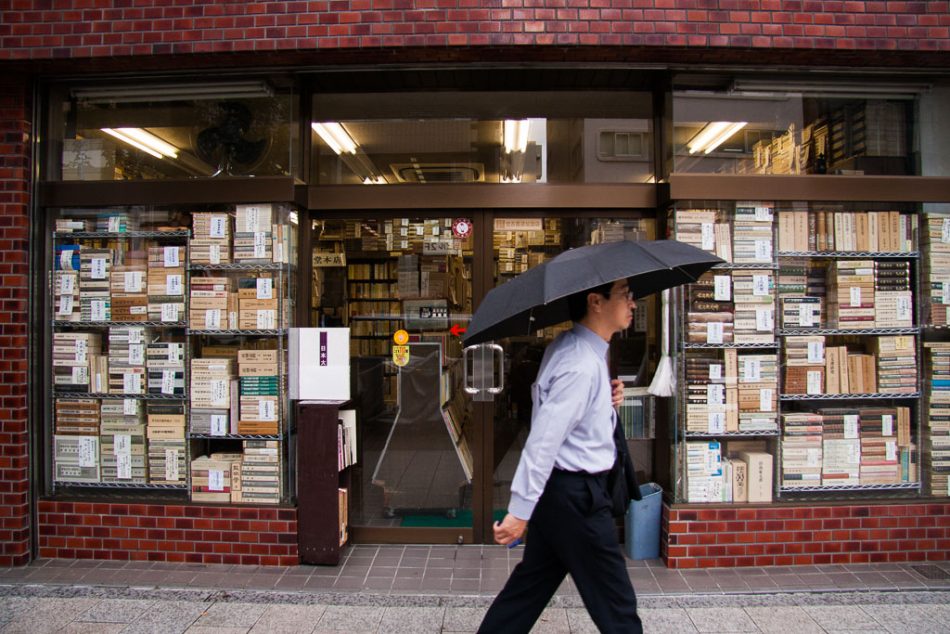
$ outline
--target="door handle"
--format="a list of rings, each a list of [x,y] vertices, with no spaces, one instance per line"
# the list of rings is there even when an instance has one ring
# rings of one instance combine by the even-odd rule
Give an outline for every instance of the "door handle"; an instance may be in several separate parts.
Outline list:
[[[479,344],[463,349],[463,389],[466,393],[474,396],[488,394],[492,395],[501,393],[504,388],[504,350],[499,344]],[[490,368],[486,367],[486,353],[489,349],[491,353]],[[496,373],[498,378],[495,382]]]
[[[495,344],[490,344],[493,354],[493,362],[497,360],[497,363],[493,363],[493,370],[497,369],[498,380],[496,384],[485,389],[492,394],[498,394],[502,392],[504,388],[504,352],[502,346]]]

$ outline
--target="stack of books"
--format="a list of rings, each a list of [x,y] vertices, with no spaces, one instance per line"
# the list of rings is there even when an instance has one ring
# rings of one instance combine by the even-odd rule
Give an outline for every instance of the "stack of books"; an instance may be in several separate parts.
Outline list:
[[[397,297],[401,299],[414,298],[418,298],[420,293],[419,267],[421,258],[417,255],[400,255],[397,261]]]
[[[108,368],[109,366],[109,394],[116,394],[140,395],[146,393],[147,389],[146,360],[146,342],[150,340],[152,334],[145,327],[137,326],[128,327],[113,327],[109,329]]]
[[[137,230],[137,225],[135,219],[128,214],[124,213],[110,213],[97,216],[95,223],[95,232],[124,233]]]
[[[687,391],[686,416],[686,431],[700,433],[721,433],[728,430],[726,375],[723,354],[734,350],[700,352],[686,355],[685,364]],[[737,406],[734,401],[733,411]],[[738,428],[736,423],[733,430]]]
[[[785,338],[785,348],[786,362],[783,391],[787,394],[825,394],[825,336],[816,335],[808,336],[790,336]]]
[[[687,288],[687,307],[686,316],[687,338],[688,343],[709,344],[734,343],[734,304],[732,300],[732,277],[727,274],[720,275],[713,272],[707,272]]]
[[[148,321],[148,296],[146,292],[146,279],[148,267],[144,265],[115,265],[112,270],[110,283],[112,318],[115,321],[127,322]]]
[[[88,220],[67,218],[57,218],[55,222],[55,231],[58,233],[65,233],[84,232],[88,231]]]
[[[900,453],[898,447],[898,427],[904,425],[908,430],[902,435],[909,436],[909,408],[888,409],[867,408],[860,410],[860,434],[861,448],[860,481],[861,485],[888,484],[900,483]],[[899,415],[898,410],[907,412]]]
[[[765,432],[777,430],[777,357],[776,353],[766,354],[743,353],[738,355],[738,382],[737,386],[738,406],[738,430],[744,432]]]
[[[240,387],[238,429],[239,434],[268,435],[275,435],[279,433],[280,421],[280,409],[279,405],[280,383],[278,371],[278,350],[241,350],[238,354],[238,368]]]
[[[831,263],[829,270],[828,321],[834,327],[840,329],[862,329],[875,327],[875,309],[874,260],[843,260]]]
[[[822,456],[823,428],[821,415],[810,412],[794,412],[782,414],[783,437],[782,442],[782,488],[812,487],[821,485],[823,460]]]
[[[737,270],[732,273],[734,312],[734,343],[774,343],[774,330],[775,290],[773,273],[768,270]]]
[[[82,317],[80,307],[80,287],[78,271],[68,271],[58,270],[54,272],[53,283],[55,317],[56,321],[80,321]]]
[[[185,396],[185,344],[178,342],[154,342],[147,345],[146,364],[148,381],[147,385],[149,394],[158,394],[172,396]]]
[[[84,249],[79,252],[80,266],[80,304],[82,321],[111,321],[110,276],[114,252],[110,249]]]
[[[146,427],[143,402],[136,399],[104,401],[101,406],[101,414],[102,418],[100,435],[101,465],[101,477],[103,482],[120,482],[147,483],[146,438]]]
[[[240,498],[234,501],[262,504],[277,504],[280,500],[280,442],[276,440],[244,440],[243,445],[243,457],[240,474]]]
[[[275,260],[273,225],[273,209],[271,205],[238,205],[236,209],[236,223],[233,244],[233,258],[235,262],[271,262]]]
[[[772,246],[773,232],[773,209],[770,204],[762,203],[741,203],[736,203],[735,217],[733,229],[733,241],[734,263],[768,263],[773,261],[773,250]]]
[[[699,442],[690,441],[685,443],[686,476],[687,484],[687,501],[691,503],[714,502],[722,502],[724,494],[724,478],[722,464],[721,448],[719,441]]]
[[[191,432],[197,434],[224,435],[237,432],[237,426],[229,422],[232,388],[233,363],[232,359],[212,358],[196,358],[191,360],[190,417]]]
[[[54,405],[54,417],[55,433],[62,435],[98,435],[100,422],[100,401],[96,399],[56,399]]]
[[[910,261],[875,261],[875,326],[879,328],[897,328],[913,326],[913,296],[911,288],[911,277]]]
[[[91,436],[75,435],[58,435],[53,436],[53,463],[54,471],[53,478],[55,482],[95,483],[100,481],[99,442],[98,435]]]
[[[241,456],[236,454],[213,453],[207,457],[203,455],[193,459],[191,463],[191,500],[198,502],[231,502],[232,490],[232,465],[236,462],[240,462]]]
[[[232,312],[229,308],[237,303],[236,296],[231,291],[231,280],[227,277],[198,276],[190,279],[190,287],[189,323],[192,329],[203,330],[212,330],[231,329],[232,321],[235,329],[237,325],[237,311]]]
[[[781,212],[779,220],[779,236],[780,252],[799,251],[897,253],[913,251],[917,232],[917,217],[913,214],[902,214],[896,211],[875,212],[824,210],[816,210],[808,212]]]
[[[227,213],[193,212],[192,217],[193,226],[192,230],[193,236],[190,243],[190,258],[192,263],[216,265],[231,263],[231,231],[230,218]]]
[[[147,420],[146,434],[147,438],[148,472],[148,481],[152,484],[181,484],[186,482],[185,416],[181,404],[150,402],[147,406],[146,416]]]
[[[913,335],[902,336],[881,336],[876,338],[877,374],[877,390],[882,393],[917,393],[917,372],[916,341]]]
[[[729,224],[723,217],[722,212],[716,210],[694,209],[692,210],[676,210],[676,226],[675,239],[714,254],[728,262],[733,261],[731,228]]]
[[[53,337],[53,382],[55,391],[66,392],[93,392],[98,393],[105,392],[105,389],[96,390],[91,388],[97,387],[91,379],[91,369],[95,369],[98,364],[95,359],[100,356],[101,344],[101,336],[97,333],[71,332],[54,332]],[[107,383],[102,385],[103,389]]]
[[[259,277],[239,278],[238,283],[237,299],[238,303],[238,328],[244,330],[270,330],[282,327],[282,323],[278,318],[278,297],[279,289],[275,288],[276,280],[266,273],[262,273]]]
[[[922,264],[923,289],[925,293],[923,310],[928,317],[930,325],[943,326],[950,324],[950,217],[940,216],[927,216],[926,230],[921,243],[926,256]]]
[[[822,486],[860,485],[861,444],[860,439],[859,411],[855,409],[839,408],[826,408],[819,411],[823,420]]]
[[[923,439],[922,443],[925,471],[930,474],[929,480],[930,494],[936,496],[950,496],[950,342],[927,342],[923,345],[929,350],[929,363],[927,369],[927,381],[928,391],[927,408],[924,413]]]
[[[185,304],[184,276],[185,246],[153,246],[148,248],[148,276],[147,283],[149,321],[177,322],[183,319]]]
[[[869,394],[878,392],[878,383],[875,371],[875,357],[862,351],[849,350],[847,345],[825,347],[825,380],[826,394]]]

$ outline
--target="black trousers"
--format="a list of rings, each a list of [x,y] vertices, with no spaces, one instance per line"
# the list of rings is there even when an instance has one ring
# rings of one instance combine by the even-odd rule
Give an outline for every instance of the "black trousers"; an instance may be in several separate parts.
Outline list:
[[[477,632],[488,634],[528,633],[567,574],[571,574],[586,608],[601,633],[642,633],[642,627],[636,608],[636,599],[618,542],[614,519],[610,513],[610,501],[606,489],[606,475],[578,474],[554,470],[528,524],[528,536],[522,562],[517,565],[505,586],[493,602]]]

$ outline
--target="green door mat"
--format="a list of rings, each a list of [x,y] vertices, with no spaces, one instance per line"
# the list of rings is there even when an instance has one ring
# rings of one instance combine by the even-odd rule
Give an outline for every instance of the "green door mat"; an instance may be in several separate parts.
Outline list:
[[[465,509],[457,512],[454,517],[449,517],[445,514],[431,515],[416,514],[403,516],[402,520],[400,525],[404,527],[439,527],[458,528],[471,527],[473,522],[473,515],[471,509]],[[506,514],[506,510],[493,510],[493,521],[501,521]]]

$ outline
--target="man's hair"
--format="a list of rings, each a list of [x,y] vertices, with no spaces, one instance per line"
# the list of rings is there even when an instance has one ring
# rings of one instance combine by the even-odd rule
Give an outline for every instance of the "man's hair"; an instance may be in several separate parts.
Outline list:
[[[575,322],[581,320],[587,313],[587,298],[590,293],[598,293],[609,299],[614,282],[610,282],[605,284],[570,295],[567,299],[570,319]]]

